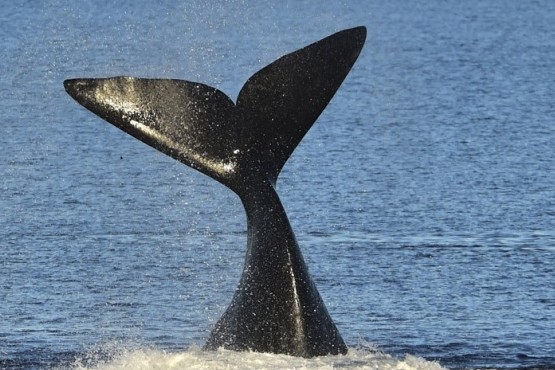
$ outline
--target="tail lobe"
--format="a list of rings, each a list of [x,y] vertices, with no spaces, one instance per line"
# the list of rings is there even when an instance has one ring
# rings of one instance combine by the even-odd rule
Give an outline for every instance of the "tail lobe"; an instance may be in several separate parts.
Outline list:
[[[339,32],[280,58],[251,76],[241,90],[236,105],[221,91],[203,84],[181,80],[120,77],[89,79],[73,79],[64,81],[65,90],[82,105],[122,130],[162,152],[214,178],[237,192],[249,181],[261,176],[274,184],[288,158],[334,95],[359,55],[366,36],[366,30],[363,26]]]

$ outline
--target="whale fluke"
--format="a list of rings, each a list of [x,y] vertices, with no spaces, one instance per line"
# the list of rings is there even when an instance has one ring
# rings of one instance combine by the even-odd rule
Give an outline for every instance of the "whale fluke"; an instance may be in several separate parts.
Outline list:
[[[280,172],[293,151],[330,101],[357,59],[366,39],[366,27],[358,27],[339,32],[280,58],[262,69],[249,78],[239,93],[236,104],[222,92],[204,84],[182,80],[124,77],[71,79],[64,81],[65,90],[78,102],[91,111],[139,140],[219,181],[238,194],[246,210],[248,225],[248,240],[246,260],[241,280],[230,305],[210,334],[204,349],[223,348],[287,354],[306,357],[346,353],[347,348],[328,312],[310,276],[283,207],[275,190],[275,185]]]

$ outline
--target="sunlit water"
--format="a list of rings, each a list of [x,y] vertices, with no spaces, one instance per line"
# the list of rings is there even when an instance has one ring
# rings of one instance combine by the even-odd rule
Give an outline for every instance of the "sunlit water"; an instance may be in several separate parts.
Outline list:
[[[70,2],[56,1],[5,3],[0,16],[0,368],[197,369],[437,369],[440,365],[451,368],[555,368],[555,94],[555,1],[305,2],[236,1],[223,2]],[[265,354],[199,351],[210,329],[230,301],[240,274],[246,245],[246,220],[238,198],[224,187],[127,136],[78,106],[62,89],[65,78],[124,75],[189,79],[218,87],[235,98],[247,77],[276,58],[343,28],[366,24],[369,34],[364,51],[342,88],[283,170],[278,189],[310,269],[329,310],[351,350],[347,356],[304,359]]]

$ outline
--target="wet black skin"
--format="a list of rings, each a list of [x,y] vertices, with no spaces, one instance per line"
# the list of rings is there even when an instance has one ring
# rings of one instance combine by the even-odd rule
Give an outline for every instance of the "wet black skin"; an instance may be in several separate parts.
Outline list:
[[[275,189],[277,179],[282,168],[293,151],[327,105],[356,61],[365,41],[366,28],[359,27],[339,32],[282,57],[256,73],[245,83],[235,104],[221,91],[203,84],[181,80],[122,77],[65,80],[64,85],[66,90],[77,102],[122,130],[153,147],[223,183],[239,196],[246,211],[248,224],[248,244],[243,274],[231,303],[212,331],[204,348],[210,351],[221,347],[233,350],[278,353],[307,357],[347,353],[347,348],[328,312],[310,276],[286,214]]]

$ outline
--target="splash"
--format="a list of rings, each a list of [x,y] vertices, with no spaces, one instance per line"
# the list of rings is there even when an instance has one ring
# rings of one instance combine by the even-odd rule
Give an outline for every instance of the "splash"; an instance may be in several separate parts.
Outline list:
[[[268,353],[238,352],[223,350],[213,351],[203,351],[198,347],[193,347],[183,352],[171,353],[153,349],[132,349],[112,348],[113,353],[108,356],[100,356],[108,359],[98,359],[91,361],[97,355],[87,356],[87,360],[77,359],[69,368],[73,370],[139,370],[178,369],[203,370],[266,369],[270,370],[285,369],[294,369],[303,370],[320,369],[324,370],[341,369],[364,370],[369,369],[376,370],[380,369],[389,370],[438,370],[445,369],[436,362],[431,362],[421,358],[409,355],[402,359],[398,359],[378,351],[350,349],[346,356],[326,356],[309,359]]]

